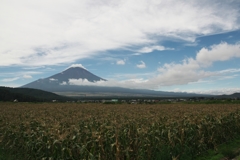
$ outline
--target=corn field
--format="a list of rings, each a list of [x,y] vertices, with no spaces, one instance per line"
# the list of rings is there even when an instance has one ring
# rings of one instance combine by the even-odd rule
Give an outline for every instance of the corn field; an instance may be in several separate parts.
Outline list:
[[[237,137],[240,132],[240,105],[230,104],[216,104],[212,105],[200,104],[156,104],[152,105],[142,104],[135,105],[127,104],[89,104],[67,103],[41,103],[37,104],[31,103],[0,103],[0,147],[5,150],[9,151],[22,159],[38,159],[42,160],[49,159],[96,159],[111,160],[115,159],[120,160],[139,160],[156,159],[160,160],[183,159],[192,159],[210,149],[216,149],[218,145]]]

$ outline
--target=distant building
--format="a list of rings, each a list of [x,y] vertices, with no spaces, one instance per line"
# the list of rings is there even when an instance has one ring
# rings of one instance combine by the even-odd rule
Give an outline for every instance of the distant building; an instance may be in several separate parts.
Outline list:
[[[111,102],[118,102],[118,99],[112,99]]]

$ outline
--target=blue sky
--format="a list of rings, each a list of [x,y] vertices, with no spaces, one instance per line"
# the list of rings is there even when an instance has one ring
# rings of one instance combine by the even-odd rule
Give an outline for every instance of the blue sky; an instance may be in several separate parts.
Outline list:
[[[117,86],[168,91],[189,92],[215,94],[229,94],[240,91],[240,2],[236,0],[226,1],[220,0],[205,0],[201,1],[195,0],[171,0],[167,1],[159,0],[137,0],[119,1],[101,0],[97,1],[89,0],[78,1],[74,0],[30,1],[9,1],[2,0],[0,9],[0,86],[18,87],[41,78],[45,78],[62,71],[72,65],[84,66],[88,70],[96,75],[108,80],[108,82],[100,82],[93,85]],[[83,84],[81,80],[72,80],[70,84],[84,85],[92,85],[87,82]]]

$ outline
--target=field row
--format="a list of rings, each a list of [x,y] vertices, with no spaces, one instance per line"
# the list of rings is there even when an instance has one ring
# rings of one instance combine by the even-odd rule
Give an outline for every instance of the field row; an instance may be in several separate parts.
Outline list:
[[[0,137],[1,147],[13,153],[18,154],[25,159],[113,159],[193,159],[200,154],[211,148],[215,148],[220,144],[236,137],[240,131],[240,105],[228,104],[201,105],[183,104],[139,105],[87,104],[45,103],[37,104],[29,103],[0,103]]]

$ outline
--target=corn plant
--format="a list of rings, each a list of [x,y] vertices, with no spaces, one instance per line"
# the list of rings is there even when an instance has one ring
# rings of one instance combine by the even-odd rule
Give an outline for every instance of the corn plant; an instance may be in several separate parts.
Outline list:
[[[178,159],[192,159],[209,149],[217,149],[218,145],[237,137],[240,130],[240,106],[236,104],[199,104],[195,105],[191,104],[159,104],[151,105],[143,104],[135,105],[121,104],[107,105],[103,104],[41,103],[37,104],[27,103],[0,103],[0,147],[5,150],[10,151],[23,159],[120,159],[124,159],[128,160],[137,159],[161,159],[165,160]]]

